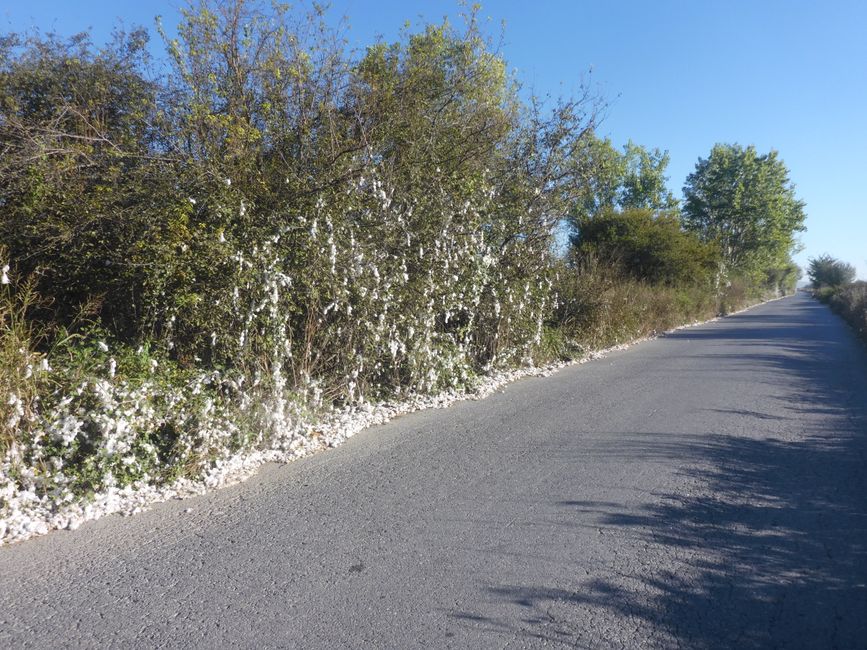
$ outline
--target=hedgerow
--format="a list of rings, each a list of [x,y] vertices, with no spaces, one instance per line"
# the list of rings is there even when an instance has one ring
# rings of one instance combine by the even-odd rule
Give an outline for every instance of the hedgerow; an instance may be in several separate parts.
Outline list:
[[[844,318],[853,328],[860,338],[867,342],[867,282],[859,281],[840,286],[834,287],[823,286],[814,290],[814,295],[822,301],[828,304],[833,310]]]
[[[666,287],[579,254],[565,261],[553,252],[557,223],[585,200],[602,158],[592,155],[599,100],[589,92],[557,102],[522,101],[519,87],[470,12],[460,28],[446,22],[349,54],[316,7],[308,14],[238,2],[200,4],[185,10],[176,39],[163,34],[172,71],[164,77],[151,74],[147,31],[120,32],[110,45],[96,49],[85,34],[72,38],[9,35],[0,40],[0,264],[3,268],[0,305],[0,538],[17,539],[67,521],[62,513],[86,513],[94,499],[113,502],[142,488],[189,480],[208,482],[226,466],[259,449],[291,453],[313,446],[323,419],[387,401],[469,389],[495,371],[561,359],[716,313],[727,298],[704,272],[693,280],[670,272],[675,254],[666,248]],[[679,233],[678,245],[710,256],[713,250]]]

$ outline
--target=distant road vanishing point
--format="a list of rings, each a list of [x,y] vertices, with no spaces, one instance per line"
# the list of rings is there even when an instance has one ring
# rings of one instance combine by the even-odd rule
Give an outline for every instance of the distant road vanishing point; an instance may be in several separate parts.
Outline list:
[[[867,644],[867,354],[843,321],[803,294],[715,322],[677,332],[549,377],[523,380],[484,400],[463,402],[445,410],[420,412],[365,431],[339,448],[284,466],[268,466],[247,482],[197,499],[165,503],[133,518],[108,517],[78,529],[0,548],[0,647],[108,646],[361,648],[688,647],[864,648]]]

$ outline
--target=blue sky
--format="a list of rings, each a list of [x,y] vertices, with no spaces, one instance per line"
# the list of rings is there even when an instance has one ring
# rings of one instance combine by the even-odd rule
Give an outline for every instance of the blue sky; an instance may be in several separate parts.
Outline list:
[[[619,145],[631,140],[670,151],[669,184],[677,196],[699,157],[706,156],[715,142],[754,144],[761,152],[776,148],[789,168],[800,198],[807,202],[808,231],[801,236],[805,249],[795,257],[804,266],[808,257],[827,252],[856,266],[862,279],[867,279],[867,204],[858,192],[867,182],[867,128],[864,117],[867,106],[867,1],[742,0],[644,1],[490,1],[484,5],[481,14],[490,18],[490,32],[498,36],[505,21],[503,54],[522,82],[539,94],[571,94],[592,69],[592,81],[610,104],[600,131]],[[106,39],[116,21],[152,27],[154,15],[162,14],[171,27],[181,1],[94,0],[89,2],[0,0],[0,28],[5,31],[35,27],[68,35],[91,27],[97,43]],[[350,43],[362,47],[378,36],[393,40],[404,22],[437,21],[461,12],[456,1],[332,0],[331,16],[348,16]]]

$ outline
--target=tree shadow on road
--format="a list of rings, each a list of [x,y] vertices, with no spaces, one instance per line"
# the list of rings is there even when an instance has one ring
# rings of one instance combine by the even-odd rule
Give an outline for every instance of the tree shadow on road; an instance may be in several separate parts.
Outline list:
[[[867,372],[850,364],[864,361],[850,347],[832,344],[835,323],[817,319],[812,305],[797,307],[814,328],[806,340],[795,328],[764,316],[752,317],[746,330],[709,329],[700,333],[708,339],[761,338],[789,345],[792,354],[768,354],[758,362],[791,375],[791,393],[777,397],[783,414],[769,415],[735,407],[719,411],[719,417],[735,417],[754,426],[740,435],[651,433],[621,433],[603,449],[592,451],[613,458],[654,458],[676,463],[697,488],[691,493],[662,494],[639,510],[622,508],[616,503],[587,501],[579,494],[553,502],[554,507],[572,510],[576,519],[640,537],[652,554],[668,559],[666,571],[638,570],[624,578],[574,576],[569,589],[529,584],[494,584],[485,586],[492,601],[516,606],[527,614],[520,620],[486,620],[488,625],[526,638],[585,646],[605,645],[605,638],[587,639],[574,636],[577,626],[558,610],[582,616],[601,611],[637,626],[661,631],[656,643],[667,645],[674,641],[693,648],[750,647],[856,648],[867,643]],[[769,435],[772,425],[781,435]]]

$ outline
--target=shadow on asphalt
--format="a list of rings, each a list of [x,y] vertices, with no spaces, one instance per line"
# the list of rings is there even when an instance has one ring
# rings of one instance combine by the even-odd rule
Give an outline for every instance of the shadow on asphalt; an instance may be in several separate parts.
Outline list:
[[[677,493],[658,495],[658,502],[638,511],[621,509],[614,503],[576,499],[554,501],[554,506],[574,511],[576,519],[595,517],[595,523],[638,536],[664,556],[676,558],[683,571],[638,574],[644,588],[627,588],[600,578],[578,580],[581,589],[571,591],[538,585],[495,584],[485,587],[493,601],[519,606],[527,614],[521,621],[485,620],[469,613],[452,613],[453,618],[530,639],[572,644],[576,630],[548,613],[566,603],[581,612],[603,609],[630,620],[651,624],[689,647],[830,647],[853,648],[867,645],[867,420],[865,372],[853,367],[841,374],[841,364],[863,363],[864,357],[852,358],[852,349],[832,340],[839,325],[823,307],[807,302],[794,305],[787,316],[738,315],[729,326],[680,331],[669,337],[744,342],[756,339],[799,354],[764,353],[756,362],[771,365],[790,374],[792,391],[779,399],[784,416],[733,409],[729,414],[756,421],[755,430],[742,435],[704,434],[621,434],[599,453],[625,459],[640,456],[671,460],[706,487],[693,496]],[[797,420],[799,434],[789,441],[764,435],[767,418]]]

